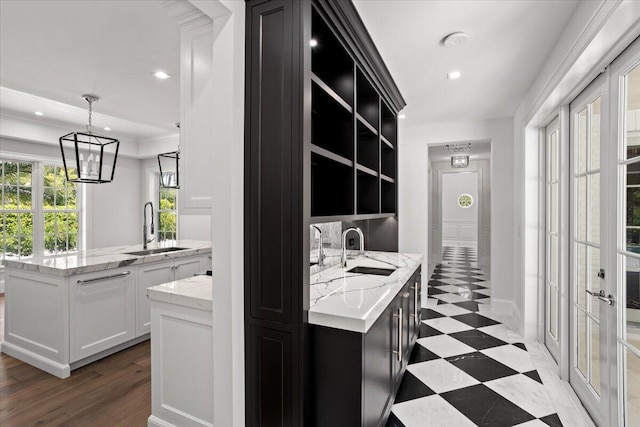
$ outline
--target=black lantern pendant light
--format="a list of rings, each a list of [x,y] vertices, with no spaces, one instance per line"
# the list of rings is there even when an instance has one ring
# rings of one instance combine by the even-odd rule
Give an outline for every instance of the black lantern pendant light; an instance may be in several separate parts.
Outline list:
[[[160,173],[160,183],[165,188],[180,189],[179,176],[180,143],[178,141],[178,150],[176,151],[158,154],[158,161]],[[180,123],[175,123],[176,127],[180,130]]]
[[[93,131],[92,120],[92,104],[98,101],[100,97],[93,95],[81,95],[89,103],[89,119],[86,132],[73,132],[59,138],[60,147],[67,181],[82,183],[107,183],[112,181],[114,176],[119,144],[117,139],[97,134]]]

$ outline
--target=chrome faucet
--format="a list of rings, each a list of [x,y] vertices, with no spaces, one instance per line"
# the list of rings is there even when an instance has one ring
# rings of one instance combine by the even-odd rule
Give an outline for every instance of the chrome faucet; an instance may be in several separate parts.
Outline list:
[[[347,265],[346,244],[346,237],[349,232],[354,231],[358,233],[360,241],[359,250],[361,255],[364,251],[364,236],[360,228],[354,228],[352,227],[345,230],[342,235],[342,246],[341,267],[346,269]]]
[[[151,223],[150,234],[154,234],[154,214],[153,203],[149,201],[150,202],[146,202],[143,208],[143,249],[147,249],[147,244],[154,240],[154,238],[148,239],[147,230],[147,216],[146,214],[147,210],[147,206],[150,206],[151,210]]]
[[[319,240],[318,259],[318,263],[317,265],[321,267],[324,265],[323,261],[324,257],[323,250],[323,238],[321,229],[315,225],[311,225],[310,227],[315,229],[318,232],[319,236]]]

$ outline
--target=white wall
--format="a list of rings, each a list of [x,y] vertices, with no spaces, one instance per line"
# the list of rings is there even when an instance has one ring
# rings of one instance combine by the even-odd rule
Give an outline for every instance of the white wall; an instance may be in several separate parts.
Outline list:
[[[444,173],[442,177],[442,215],[443,221],[478,221],[478,176],[477,172],[458,172],[456,173]],[[468,194],[473,198],[473,203],[470,207],[464,208],[459,205],[458,199],[461,194]]]
[[[399,160],[399,250],[403,252],[415,252],[424,254],[426,264],[430,264],[428,253],[428,211],[429,207],[428,174],[429,165],[428,145],[479,140],[492,141],[491,168],[491,264],[492,302],[495,302],[494,309],[501,312],[510,312],[514,293],[512,264],[513,260],[513,202],[514,198],[513,177],[513,120],[509,118],[501,119],[472,122],[449,122],[427,123],[417,126],[402,126],[402,122],[399,130],[400,144],[398,156]],[[423,278],[428,279],[426,271]]]

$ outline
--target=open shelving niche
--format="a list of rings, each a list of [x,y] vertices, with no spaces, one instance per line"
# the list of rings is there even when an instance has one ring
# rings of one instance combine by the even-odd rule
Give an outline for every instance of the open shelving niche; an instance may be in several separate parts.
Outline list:
[[[318,43],[311,49],[311,97],[312,103],[311,138],[311,218],[313,222],[382,218],[396,215],[396,140],[397,124],[395,115],[382,99],[365,74],[356,63],[341,42],[314,8],[312,12],[312,38]]]

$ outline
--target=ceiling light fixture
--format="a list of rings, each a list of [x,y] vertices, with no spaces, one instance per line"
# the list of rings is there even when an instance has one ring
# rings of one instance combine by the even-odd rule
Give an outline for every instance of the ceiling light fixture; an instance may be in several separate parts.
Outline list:
[[[104,130],[107,131],[111,131],[111,128],[109,127],[104,127]]]
[[[179,176],[180,143],[178,138],[178,150],[176,151],[158,154],[157,158],[160,172],[160,182],[162,187],[180,189]],[[175,125],[180,131],[180,123],[175,123]]]
[[[33,113],[37,116],[44,116],[45,114],[43,112],[39,111],[36,111]]]
[[[470,151],[471,147],[471,143],[468,143],[464,144],[447,144],[446,147],[448,151],[458,153],[456,152],[461,152]]]
[[[464,168],[468,167],[469,163],[469,156],[467,155],[465,156],[452,156],[451,159],[451,166],[455,168]]]
[[[461,72],[459,71],[453,71],[447,74],[447,79],[453,80],[458,79],[461,77]]]
[[[92,122],[92,104],[98,101],[100,97],[93,95],[82,95],[83,99],[89,103],[89,113],[88,124],[85,131],[69,133],[59,138],[64,168],[67,181],[82,183],[107,183],[113,181],[119,145],[118,139],[104,136],[94,133]]]
[[[170,78],[173,77],[169,74],[163,71],[158,71],[152,74],[157,78],[161,80],[165,80]]]
[[[309,43],[310,47],[312,47],[312,48],[317,46],[318,45],[318,41],[315,39],[311,39]]]
[[[442,41],[444,46],[447,47],[457,46],[466,42],[469,38],[467,34],[463,32],[455,32],[446,36]]]
[[[399,114],[398,117],[398,119],[405,119],[406,117],[406,115],[404,114]]]

